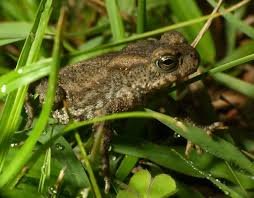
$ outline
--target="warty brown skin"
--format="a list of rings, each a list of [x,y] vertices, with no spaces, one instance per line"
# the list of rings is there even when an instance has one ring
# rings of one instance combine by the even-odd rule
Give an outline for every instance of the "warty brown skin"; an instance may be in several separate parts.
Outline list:
[[[73,65],[67,66],[60,70],[57,91],[55,101],[56,107],[65,100],[65,107],[55,109],[53,116],[60,122],[65,124],[69,122],[70,118],[76,120],[83,120],[93,118],[96,116],[131,110],[136,106],[144,103],[147,97],[179,80],[183,79],[196,71],[199,61],[199,57],[195,49],[188,44],[180,33],[176,32],[169,32],[162,35],[161,40],[153,39],[144,40],[130,44],[121,51],[108,54],[87,60]],[[44,101],[45,93],[47,82],[45,81],[36,86],[36,91],[39,95],[41,103]],[[165,61],[166,65],[162,66],[164,68],[159,68],[160,64]],[[167,64],[172,68],[168,70]],[[170,57],[169,59],[164,57]]]

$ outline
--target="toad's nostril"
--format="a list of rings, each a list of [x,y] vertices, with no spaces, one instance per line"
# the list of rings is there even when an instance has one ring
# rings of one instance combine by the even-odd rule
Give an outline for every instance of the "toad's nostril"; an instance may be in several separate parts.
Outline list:
[[[197,60],[194,62],[197,62],[197,65],[199,65],[200,59],[199,54],[197,52],[193,52],[189,54],[189,57],[193,59],[193,60]]]
[[[179,65],[182,65],[183,63],[183,58],[181,56],[179,59]]]
[[[194,52],[189,55],[193,58],[197,58],[196,53],[194,53]]]

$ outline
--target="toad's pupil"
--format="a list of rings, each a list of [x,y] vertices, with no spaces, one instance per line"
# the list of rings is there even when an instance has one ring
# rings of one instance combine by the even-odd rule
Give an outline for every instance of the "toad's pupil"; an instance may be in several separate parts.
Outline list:
[[[166,65],[170,65],[176,63],[174,62],[176,61],[171,58],[162,58],[161,61],[161,63]]]
[[[161,69],[162,71],[166,72],[170,72],[176,69],[177,63],[177,61],[175,57],[169,56],[162,56],[164,57],[159,57],[161,58],[157,60],[156,63],[157,67]]]

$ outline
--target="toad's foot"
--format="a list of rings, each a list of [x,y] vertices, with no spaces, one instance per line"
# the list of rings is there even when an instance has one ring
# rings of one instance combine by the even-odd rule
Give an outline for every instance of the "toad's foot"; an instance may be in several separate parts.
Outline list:
[[[197,126],[204,129],[209,137],[211,137],[213,132],[218,129],[224,129],[227,127],[221,122],[215,122],[210,125],[204,126]],[[189,156],[190,152],[191,152],[192,148],[195,148],[198,154],[202,154],[202,150],[199,146],[194,144],[190,141],[188,139],[187,144],[185,150],[185,155],[188,156]]]

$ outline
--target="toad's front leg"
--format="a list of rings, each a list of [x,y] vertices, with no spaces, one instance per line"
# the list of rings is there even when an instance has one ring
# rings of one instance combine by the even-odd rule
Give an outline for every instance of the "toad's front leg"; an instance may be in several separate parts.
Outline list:
[[[110,143],[112,135],[112,133],[108,123],[102,122],[104,123],[97,123],[93,125],[94,137],[93,146],[91,151],[90,160],[94,163],[97,161],[98,157],[98,152],[100,153],[99,158],[101,162],[101,169],[103,177],[104,177],[105,186],[104,190],[106,194],[107,193],[109,192],[111,179],[109,161],[109,153]]]
[[[100,123],[94,124],[93,129],[95,133],[94,134],[94,140],[93,147],[91,153],[91,160],[94,162],[98,152],[99,150],[101,154],[102,169],[102,173],[104,177],[105,185],[105,192],[108,192],[110,188],[110,181],[111,181],[109,165],[109,153],[110,143],[112,136],[112,131],[110,127],[110,123],[108,122],[102,122],[104,123]],[[123,97],[118,97],[120,98],[115,98],[115,99],[108,102],[101,110],[97,110],[95,113],[96,116],[101,116],[110,114],[129,110],[133,105],[137,104],[137,101],[132,98],[132,100],[127,100]]]

